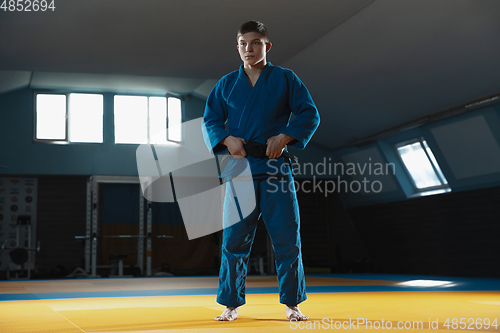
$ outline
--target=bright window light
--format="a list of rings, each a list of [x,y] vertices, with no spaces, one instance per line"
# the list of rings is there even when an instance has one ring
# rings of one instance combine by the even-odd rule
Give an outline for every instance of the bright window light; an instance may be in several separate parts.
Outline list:
[[[163,144],[168,144],[170,140],[178,142],[182,140],[182,112],[180,99],[171,97],[123,96],[115,96],[115,143],[142,144],[142,143]]]
[[[122,96],[116,95],[114,98],[115,143],[138,144],[148,143],[148,98],[145,96]]]
[[[77,94],[73,93],[69,95],[69,117],[68,122],[69,132],[69,142],[78,142],[103,143],[103,96],[99,94]]]
[[[182,141],[182,133],[181,129],[182,121],[182,112],[181,101],[179,98],[169,97],[168,100],[168,139],[174,141]]]
[[[149,97],[149,113],[150,143],[155,144],[167,144],[167,99],[164,97]]]
[[[435,170],[438,176],[444,183],[445,184],[447,184],[447,181],[439,166],[435,157],[425,140],[422,140],[423,147],[424,147],[427,154],[433,166],[435,166]]]
[[[36,94],[36,139],[62,140],[66,139],[66,95],[58,94]]]
[[[434,170],[430,161],[425,152],[422,148],[420,142],[397,148],[403,161],[415,182],[416,187],[419,189],[441,185],[441,183]]]
[[[438,189],[446,189],[449,191],[448,183],[426,141],[421,138],[415,140],[397,145],[397,151],[413,182],[417,192],[426,192]],[[438,191],[432,194],[442,193]]]
[[[412,281],[408,281],[397,283],[400,285],[408,286],[427,287],[449,287],[456,286],[456,283],[454,283],[450,281],[427,280],[410,280]]]

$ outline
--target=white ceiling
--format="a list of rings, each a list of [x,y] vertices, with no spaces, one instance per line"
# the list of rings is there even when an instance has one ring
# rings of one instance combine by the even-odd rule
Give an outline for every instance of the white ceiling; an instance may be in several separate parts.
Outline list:
[[[239,24],[251,19],[263,20],[269,30],[273,47],[267,57],[273,64],[293,69],[308,87],[320,111],[322,123],[313,141],[331,149],[424,116],[500,92],[500,0],[317,0],[301,1],[279,0],[269,1],[203,0],[56,0],[55,12],[0,12],[0,93],[28,85],[39,88],[70,88],[90,90],[192,93],[206,96],[217,79],[240,66],[235,37]]]

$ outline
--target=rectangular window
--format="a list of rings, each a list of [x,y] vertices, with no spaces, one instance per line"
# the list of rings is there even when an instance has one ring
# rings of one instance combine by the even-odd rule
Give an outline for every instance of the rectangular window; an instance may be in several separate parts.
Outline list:
[[[115,99],[114,113],[115,115],[115,142],[125,144],[141,144],[145,143],[160,144],[166,144],[170,141],[178,142],[182,140],[182,113],[181,100],[174,97],[121,96],[116,94]]]
[[[44,94],[36,94],[36,139],[45,140],[66,140],[66,95]]]
[[[180,142],[182,139],[182,133],[181,129],[182,119],[182,115],[181,100],[177,98],[172,97],[168,97],[168,128],[169,126],[168,135],[168,140]]]
[[[164,97],[149,97],[149,113],[150,135],[150,143],[155,144],[165,144],[167,141],[167,99]]]
[[[36,117],[35,138],[38,140],[44,140],[56,142],[70,142],[103,143],[103,96],[98,94],[44,94],[40,93],[36,95]]]
[[[426,141],[422,138],[412,140],[396,145],[396,149],[401,160],[414,186],[416,192],[422,194],[434,194],[451,191],[447,181]]]
[[[148,98],[144,96],[114,96],[114,112],[115,134],[115,143],[136,144],[148,143]]]
[[[69,110],[68,127],[69,141],[74,142],[103,143],[103,96],[98,94],[81,94],[71,93],[69,96]]]

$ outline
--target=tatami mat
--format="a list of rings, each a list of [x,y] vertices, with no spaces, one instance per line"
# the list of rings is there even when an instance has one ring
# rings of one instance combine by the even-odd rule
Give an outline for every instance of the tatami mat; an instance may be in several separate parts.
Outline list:
[[[187,290],[190,284],[194,295],[197,289],[215,287],[208,284],[218,282],[216,277],[201,278],[105,279],[44,281],[0,282],[0,295],[21,295],[27,292],[39,294],[49,288],[52,294],[90,291],[99,292],[122,291],[123,295],[118,297],[76,298],[0,301],[0,333],[90,332],[95,333],[114,332],[145,332],[149,333],[168,332],[287,332],[304,329],[317,330],[358,330],[371,332],[389,329],[413,332],[432,331],[467,331],[500,332],[498,327],[485,328],[485,322],[496,323],[500,320],[500,290],[445,291],[434,288],[420,288],[421,292],[396,290],[383,292],[371,291],[318,293],[308,291],[308,298],[299,308],[311,318],[308,322],[292,323],[286,319],[284,306],[280,304],[277,293],[247,294],[247,304],[240,308],[240,318],[233,322],[215,322],[213,318],[221,313],[224,308],[215,302],[215,294],[205,295],[130,297],[125,295],[140,288],[156,290],[160,287],[168,289],[174,285]],[[394,288],[406,278],[400,276],[399,280],[367,278],[350,279],[314,276],[308,278],[308,286],[322,288],[334,285],[339,288],[352,288],[356,286],[390,286]],[[249,280],[249,287],[255,289],[270,287],[277,278],[265,276],[251,276]],[[468,284],[474,290],[474,283],[489,281],[491,287],[497,280],[461,279],[458,284]],[[452,328],[453,318],[465,318],[468,329]],[[438,323],[437,329],[428,329],[432,322]],[[450,328],[444,326],[449,317]],[[372,323],[372,328],[366,326],[367,321]],[[477,323],[480,318],[482,327]]]
[[[217,287],[218,281],[218,277],[212,276],[210,277],[173,277],[151,278],[124,278],[68,280],[56,280],[6,281],[0,284],[0,294],[10,293],[39,293],[62,292],[69,292],[110,291],[145,290],[172,289],[186,289],[209,288]],[[337,285],[341,286],[378,285],[391,285],[398,282],[392,281],[361,279],[352,279],[327,277],[307,276],[307,286],[330,286]],[[277,287],[278,285],[276,276],[248,276],[247,281],[248,287]]]

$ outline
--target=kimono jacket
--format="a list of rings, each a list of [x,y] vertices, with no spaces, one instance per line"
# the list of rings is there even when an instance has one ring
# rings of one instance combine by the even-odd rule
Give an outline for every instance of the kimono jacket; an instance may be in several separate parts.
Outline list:
[[[265,144],[268,139],[281,133],[289,135],[295,139],[287,145],[300,149],[304,149],[319,125],[320,119],[318,111],[308,91],[305,86],[293,71],[267,63],[253,88],[251,86],[243,69],[243,65],[236,71],[230,73],[221,78],[212,90],[207,100],[203,120],[203,133],[205,142],[209,150],[215,154],[228,149],[219,142],[230,135],[245,139],[247,143],[253,141]],[[251,156],[246,156],[254,179],[268,175],[290,173],[290,166],[284,164],[284,158],[280,157],[277,161],[266,158],[255,158]]]

